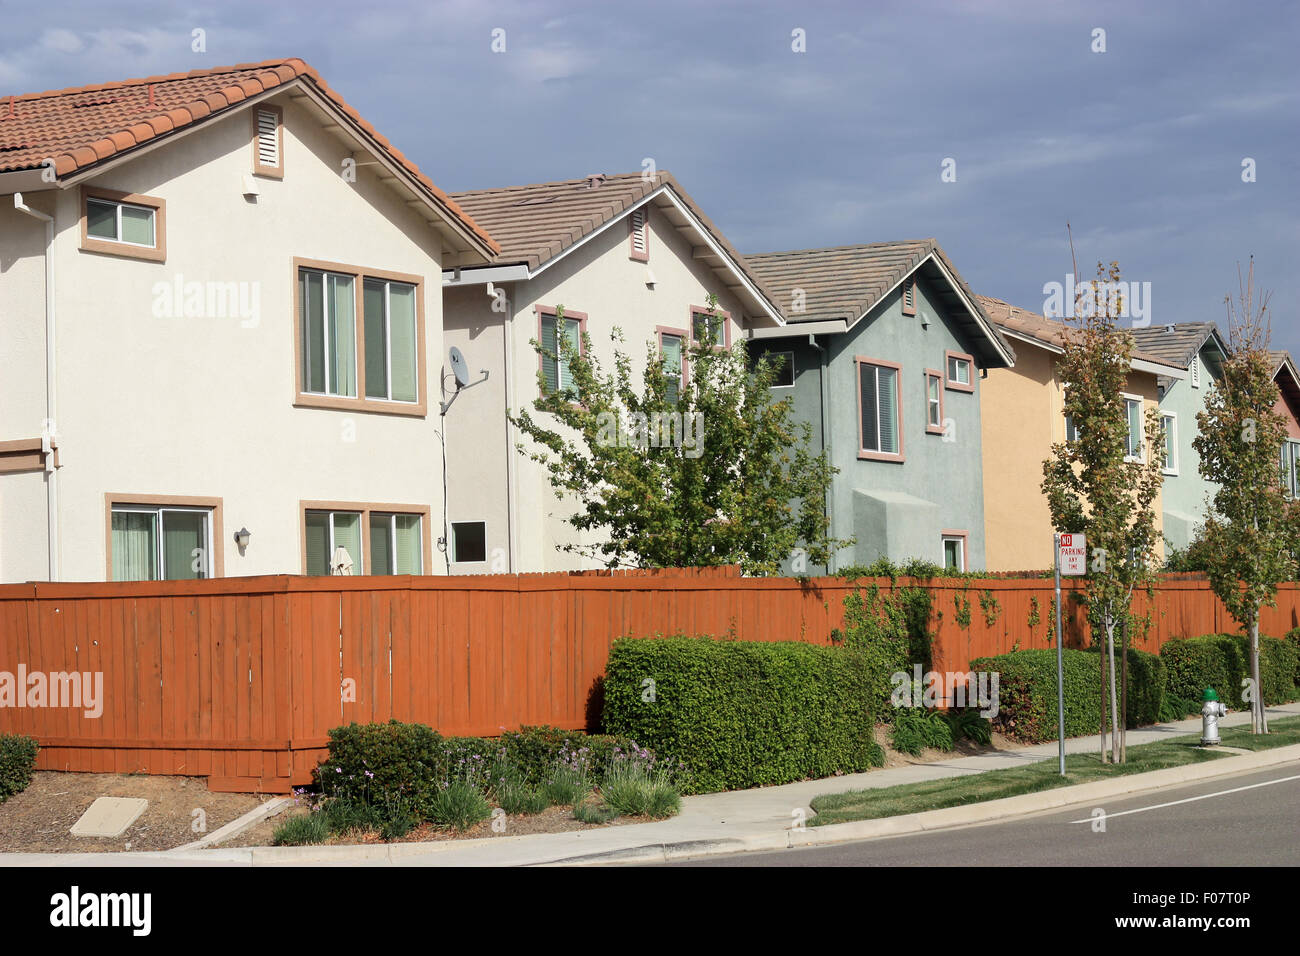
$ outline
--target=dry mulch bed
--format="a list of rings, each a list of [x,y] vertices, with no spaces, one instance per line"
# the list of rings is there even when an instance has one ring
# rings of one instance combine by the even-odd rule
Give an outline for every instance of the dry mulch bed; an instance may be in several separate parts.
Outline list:
[[[204,778],[134,774],[107,774],[36,771],[29,787],[0,804],[0,852],[83,852],[154,851],[171,849],[197,840],[248,812],[272,797],[261,795],[209,792]],[[146,810],[119,838],[74,837],[69,830],[97,798],[103,796],[144,798],[150,802]],[[193,829],[196,808],[204,811],[206,828],[202,833]]]

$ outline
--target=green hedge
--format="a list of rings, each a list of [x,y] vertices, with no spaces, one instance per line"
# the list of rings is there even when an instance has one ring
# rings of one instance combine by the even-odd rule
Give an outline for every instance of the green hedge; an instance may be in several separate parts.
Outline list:
[[[1057,738],[1057,658],[1055,649],[1034,649],[972,660],[969,670],[999,673],[998,714],[993,723],[995,729],[1014,738],[1031,742],[1041,742]],[[1101,675],[1097,649],[1084,650],[1066,649],[1063,653],[1063,680],[1065,707],[1065,734],[1070,737],[1099,733],[1101,725]],[[1164,662],[1156,655],[1130,648],[1126,717],[1129,728],[1158,722],[1165,691],[1166,678]],[[1122,661],[1117,653],[1116,676],[1119,681]]]
[[[1250,675],[1249,639],[1243,635],[1211,634],[1193,638],[1168,641],[1160,650],[1168,668],[1167,692],[1172,695],[1200,702],[1205,688],[1214,688],[1223,702],[1232,709],[1249,709],[1249,705],[1242,697],[1244,679]],[[1266,704],[1276,704],[1296,699],[1300,672],[1300,640],[1285,640],[1260,636],[1260,659],[1262,690]]]
[[[313,772],[322,794],[361,806],[391,807],[399,802],[424,818],[430,818],[436,796],[453,780],[462,780],[483,791],[500,782],[490,779],[493,773],[507,772],[518,782],[531,788],[541,784],[560,762],[583,763],[598,778],[616,753],[651,755],[629,739],[562,730],[552,727],[525,727],[497,738],[445,737],[425,725],[392,721],[387,723],[351,724],[329,730],[328,756]]]
[[[879,674],[866,653],[855,648],[815,646],[796,642],[741,642],[680,635],[643,639],[620,638],[613,643],[606,671],[603,728],[608,732],[630,735],[662,757],[682,762],[686,773],[684,792],[709,792],[783,783],[882,766],[883,754],[872,733],[879,709],[877,690],[882,680],[888,687],[889,674]]]
[[[20,735],[0,734],[0,803],[27,787],[31,780],[39,747],[35,738]]]

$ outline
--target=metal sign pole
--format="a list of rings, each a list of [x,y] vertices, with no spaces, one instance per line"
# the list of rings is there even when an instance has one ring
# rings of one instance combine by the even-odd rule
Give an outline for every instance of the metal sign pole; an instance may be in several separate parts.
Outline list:
[[[1059,533],[1054,535],[1055,600],[1055,626],[1058,672],[1058,729],[1059,751],[1059,774],[1065,777],[1065,740],[1064,717],[1063,677],[1062,624],[1062,604],[1060,539]]]

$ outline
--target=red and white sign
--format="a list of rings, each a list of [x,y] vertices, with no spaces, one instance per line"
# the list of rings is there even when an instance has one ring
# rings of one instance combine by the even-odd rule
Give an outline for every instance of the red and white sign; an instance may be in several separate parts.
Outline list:
[[[1079,576],[1086,575],[1086,544],[1085,535],[1081,533],[1061,533],[1059,547],[1059,567],[1061,575],[1070,576]]]

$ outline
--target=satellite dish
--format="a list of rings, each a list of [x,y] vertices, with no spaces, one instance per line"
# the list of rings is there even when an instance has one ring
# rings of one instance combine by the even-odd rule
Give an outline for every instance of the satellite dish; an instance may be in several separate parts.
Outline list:
[[[469,374],[466,362],[460,350],[456,347],[451,347],[449,354],[449,359],[452,371],[458,388],[466,387],[469,383]]]

